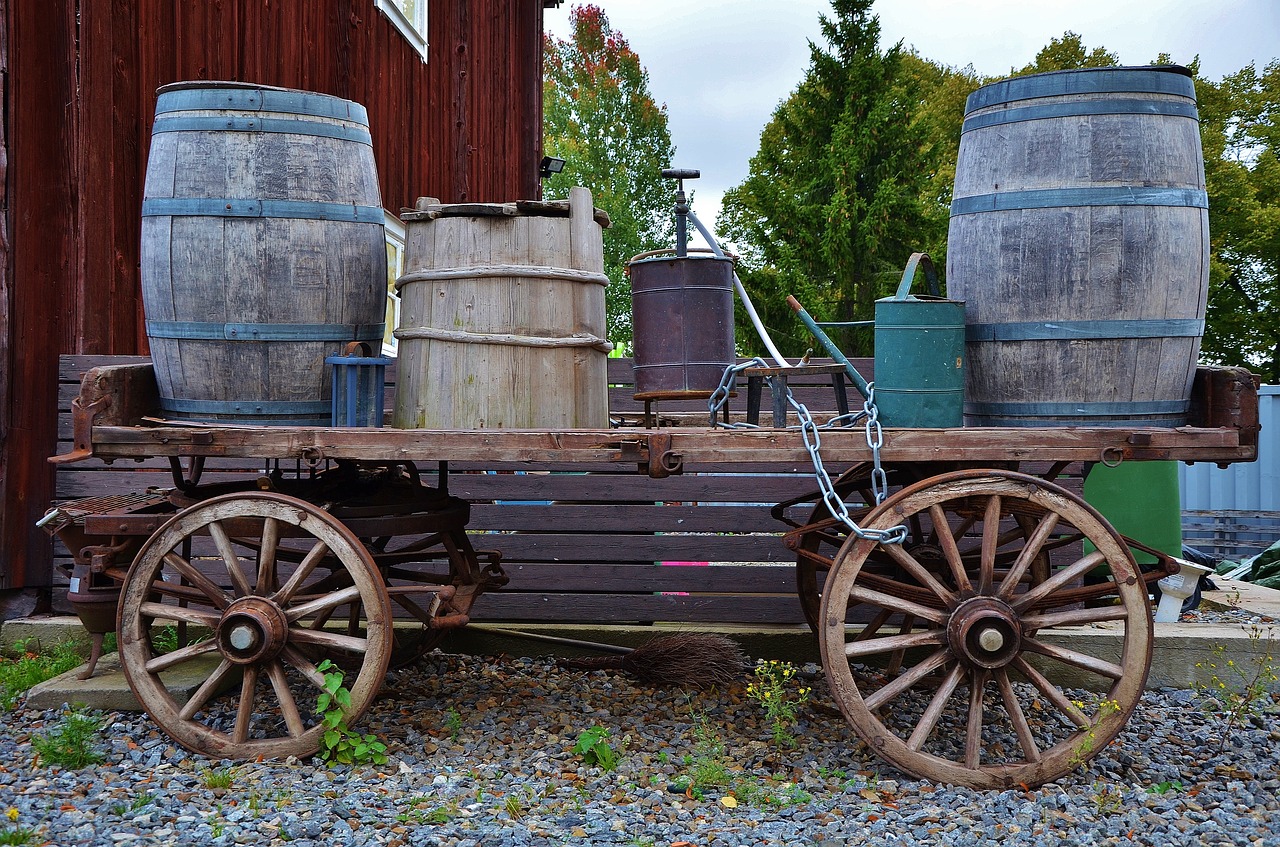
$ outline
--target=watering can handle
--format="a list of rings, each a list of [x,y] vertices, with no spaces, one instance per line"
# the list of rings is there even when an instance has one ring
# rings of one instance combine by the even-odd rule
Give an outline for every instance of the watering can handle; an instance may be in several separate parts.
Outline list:
[[[928,254],[921,252],[917,252],[912,254],[907,263],[899,286],[894,299],[903,300],[909,295],[918,265],[923,268],[930,295],[941,297],[941,292],[937,272]]]

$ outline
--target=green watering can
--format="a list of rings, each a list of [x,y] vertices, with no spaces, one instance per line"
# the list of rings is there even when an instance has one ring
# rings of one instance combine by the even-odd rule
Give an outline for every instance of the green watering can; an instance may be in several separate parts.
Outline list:
[[[896,295],[875,302],[874,337],[875,399],[880,422],[886,427],[909,428],[953,428],[963,426],[964,360],[965,345],[964,302],[941,297],[937,271],[927,254],[914,252],[907,263]],[[836,362],[844,364],[854,385],[866,396],[867,383],[825,333],[792,296],[787,301]],[[931,294],[920,296],[909,294],[918,269],[922,269]],[[852,324],[824,324],[846,326]]]

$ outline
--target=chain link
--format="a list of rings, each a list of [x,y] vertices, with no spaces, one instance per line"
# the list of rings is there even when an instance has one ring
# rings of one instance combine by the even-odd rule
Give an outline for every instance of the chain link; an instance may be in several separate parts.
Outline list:
[[[820,455],[821,443],[820,430],[833,428],[838,425],[851,425],[865,418],[864,428],[867,445],[872,455],[872,490],[878,506],[888,494],[887,476],[881,464],[880,451],[883,444],[883,434],[874,400],[874,384],[869,384],[863,411],[833,418],[824,425],[819,425],[807,408],[794,397],[789,385],[786,386],[786,399],[797,415],[802,438],[813,465],[822,501],[832,516],[846,526],[854,536],[886,544],[901,544],[909,533],[904,525],[878,530],[860,528],[850,515],[843,500],[836,491]],[[710,422],[713,427],[730,428],[760,428],[756,425],[719,422],[719,417],[739,374],[749,368],[769,366],[758,357],[750,361],[726,367],[720,384],[709,400]],[[772,387],[772,377],[766,377],[764,381]]]

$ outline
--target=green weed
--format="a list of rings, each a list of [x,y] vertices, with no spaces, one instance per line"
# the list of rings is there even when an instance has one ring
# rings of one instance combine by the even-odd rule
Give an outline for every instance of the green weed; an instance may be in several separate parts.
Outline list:
[[[65,714],[57,726],[47,734],[32,736],[31,744],[41,761],[49,766],[60,766],[67,769],[78,769],[104,761],[104,755],[94,743],[102,726],[101,718],[83,711],[73,710]]]
[[[232,787],[238,775],[237,769],[233,767],[224,767],[215,769],[205,768],[200,773],[201,782],[206,789],[228,789]]]
[[[74,643],[68,642],[56,645],[47,653],[41,653],[31,649],[31,639],[14,644],[20,655],[15,658],[0,657],[0,708],[11,709],[19,696],[35,685],[77,667],[84,662]]]
[[[347,723],[346,711],[351,705],[351,692],[343,685],[344,673],[326,659],[316,667],[323,674],[326,688],[318,697],[316,709],[322,716],[322,722],[325,728],[319,754],[327,764],[385,764],[387,760],[385,744],[381,742],[372,734],[361,734],[351,729]]]
[[[797,672],[796,668],[788,662],[776,660],[759,660],[754,671],[756,678],[746,689],[748,695],[759,702],[764,709],[772,731],[772,738],[775,744],[790,747],[796,745],[791,730],[797,719],[800,706],[807,701],[811,690],[794,682]]]
[[[1280,679],[1280,670],[1276,664],[1274,631],[1269,627],[1265,633],[1256,623],[1250,628],[1249,639],[1253,648],[1251,658],[1241,662],[1225,658],[1225,647],[1220,645],[1215,648],[1215,661],[1196,664],[1196,668],[1211,671],[1208,684],[1198,684],[1196,688],[1203,698],[1202,707],[1212,709],[1211,699],[1217,702],[1228,719],[1226,728],[1221,734],[1220,751],[1234,734],[1234,730],[1249,716],[1261,714],[1276,703],[1276,695],[1273,690]]]
[[[38,836],[35,830],[22,826],[9,829],[0,830],[0,845],[14,845],[18,847],[35,844]]]
[[[609,736],[608,730],[600,726],[595,726],[581,733],[578,738],[572,752],[583,757],[584,762],[589,766],[597,766],[606,771],[612,771],[617,767],[618,755],[606,741]]]

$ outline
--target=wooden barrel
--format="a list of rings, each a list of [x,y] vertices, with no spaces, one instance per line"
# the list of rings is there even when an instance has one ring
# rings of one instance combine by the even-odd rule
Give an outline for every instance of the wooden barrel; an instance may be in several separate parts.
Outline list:
[[[977,89],[968,99],[951,208],[947,268],[948,294],[966,303],[967,345],[966,424],[985,426],[1176,426],[1185,424],[1205,316],[1209,267],[1207,199],[1193,82],[1187,69],[1166,66],[1075,70],[1012,78]]]
[[[419,203],[421,211],[404,215],[407,232],[405,271],[396,283],[401,300],[400,326],[396,331],[399,358],[393,423],[395,427],[437,429],[521,428],[556,429],[608,426],[606,311],[601,227],[608,218],[597,220],[588,190],[572,189],[568,203],[453,204]]]
[[[332,382],[324,358],[343,352],[348,342],[363,341],[377,355],[383,335],[387,276],[384,219],[366,114],[362,106],[333,96],[246,84],[201,82],[173,84],[160,89],[144,188],[141,255],[142,287],[147,330],[164,412],[169,418],[269,425],[328,425]]]

